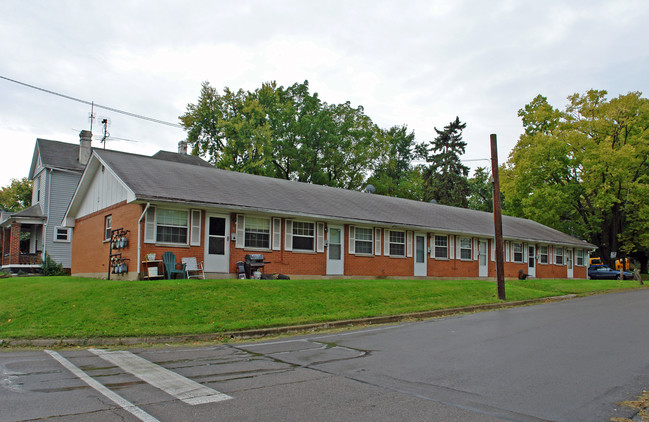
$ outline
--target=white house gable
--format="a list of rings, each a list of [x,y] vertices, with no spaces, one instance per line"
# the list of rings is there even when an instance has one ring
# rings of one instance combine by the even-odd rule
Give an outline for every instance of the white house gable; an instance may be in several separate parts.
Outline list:
[[[88,190],[82,201],[76,214],[76,218],[82,217],[121,202],[127,199],[127,192],[120,181],[109,171],[104,166],[100,166],[94,174],[88,186]]]

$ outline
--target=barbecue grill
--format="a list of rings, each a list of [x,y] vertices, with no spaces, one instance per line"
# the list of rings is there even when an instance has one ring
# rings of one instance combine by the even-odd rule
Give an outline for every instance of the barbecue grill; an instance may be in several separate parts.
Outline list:
[[[264,262],[264,255],[260,254],[246,254],[245,257],[244,266],[246,278],[252,278],[253,274],[257,271],[263,272],[266,264],[271,262]]]

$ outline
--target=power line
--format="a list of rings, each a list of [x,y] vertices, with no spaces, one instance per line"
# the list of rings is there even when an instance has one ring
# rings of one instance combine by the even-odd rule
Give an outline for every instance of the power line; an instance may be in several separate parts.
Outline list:
[[[95,107],[132,117],[156,123],[183,129],[181,125],[137,114],[107,106],[103,106],[93,102],[84,100],[56,92],[19,81],[0,75],[0,79],[2,79],[27,87],[64,98],[88,105],[93,105]]]

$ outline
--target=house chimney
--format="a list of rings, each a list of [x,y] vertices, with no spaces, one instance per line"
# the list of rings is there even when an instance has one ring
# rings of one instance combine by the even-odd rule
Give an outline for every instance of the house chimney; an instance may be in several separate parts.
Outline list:
[[[91,143],[92,133],[87,130],[82,130],[79,135],[80,139],[79,158],[78,156],[79,164],[86,165],[90,157],[91,153]]]
[[[183,155],[187,155],[187,142],[185,141],[179,141],[178,144],[178,153]]]

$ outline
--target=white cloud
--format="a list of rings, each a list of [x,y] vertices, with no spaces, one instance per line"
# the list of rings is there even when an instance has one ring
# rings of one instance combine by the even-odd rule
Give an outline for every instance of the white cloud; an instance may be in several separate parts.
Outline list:
[[[215,87],[252,90],[273,79],[284,86],[309,79],[311,91],[317,91],[324,102],[363,105],[367,114],[382,127],[406,124],[420,142],[434,138],[434,127],[441,128],[457,116],[466,123],[467,160],[489,156],[489,133],[499,134],[500,160],[504,161],[522,130],[516,111],[541,92],[555,107],[564,108],[566,96],[592,88],[609,90],[609,98],[633,90],[648,92],[649,55],[646,50],[649,4],[640,0],[523,2],[508,0],[494,2],[425,0],[404,2],[359,0],[351,1],[336,0],[319,3],[287,0],[226,2],[124,1],[90,3],[73,0],[57,2],[6,0],[0,4],[0,67],[0,74],[82,99],[175,123],[188,104],[197,100],[203,80]],[[78,131],[88,127],[88,106],[0,80],[0,146],[15,159],[0,168],[0,186],[6,185],[10,178],[27,174],[36,137],[78,142]],[[174,150],[184,131],[100,110],[96,111],[111,118],[111,135],[139,142],[112,141],[108,147],[149,154],[161,149]]]

